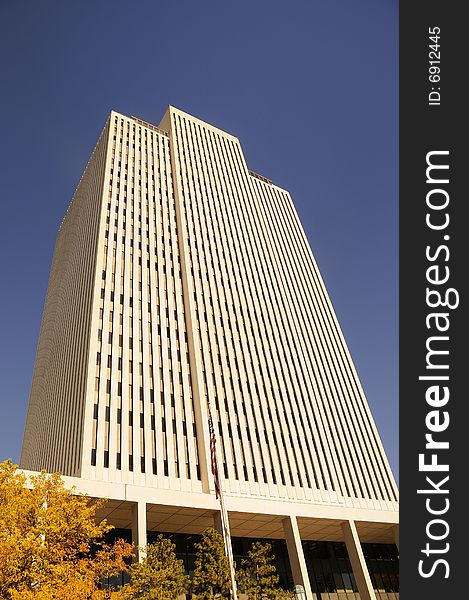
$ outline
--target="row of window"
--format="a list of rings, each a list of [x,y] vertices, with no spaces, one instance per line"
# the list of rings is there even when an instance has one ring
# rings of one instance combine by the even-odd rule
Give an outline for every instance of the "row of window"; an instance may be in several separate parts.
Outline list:
[[[109,465],[109,423],[111,419],[111,402],[116,406],[116,435],[121,439],[122,403],[128,404],[128,469],[135,470],[134,458],[136,446],[140,448],[140,471],[145,472],[146,443],[145,435],[149,433],[152,457],[151,471],[158,475],[158,463],[163,465],[162,474],[168,475],[200,478],[198,463],[190,376],[183,380],[182,361],[180,345],[182,337],[185,363],[188,370],[188,348],[183,313],[178,316],[175,303],[175,275],[180,281],[180,262],[177,247],[165,233],[161,238],[161,253],[156,251],[158,224],[162,230],[163,219],[171,220],[170,207],[174,210],[174,202],[169,201],[173,195],[168,184],[168,177],[165,167],[165,154],[169,151],[166,139],[156,154],[161,157],[161,166],[145,165],[145,170],[158,174],[160,182],[152,186],[148,203],[148,181],[146,197],[137,193],[136,181],[132,178],[135,187],[129,190],[127,184],[121,181],[119,169],[115,170],[117,148],[122,156],[121,146],[114,144],[112,158],[114,166],[111,171],[109,185],[109,201],[107,209],[103,272],[97,342],[102,343],[104,303],[110,278],[110,292],[108,308],[109,321],[106,325],[108,341],[106,374],[101,360],[102,348],[100,344],[96,360],[97,366],[95,405],[95,424],[91,463],[97,465],[99,406],[103,402],[104,412],[100,435],[105,434],[103,465],[127,469],[121,458],[120,440],[118,439],[114,464]],[[166,390],[162,358],[162,327],[160,321],[162,310],[166,317],[165,337],[168,356],[175,355],[177,370],[174,375],[171,360],[166,365],[169,383]],[[123,331],[124,313],[127,314],[128,331],[125,351],[129,356],[127,377],[129,394],[123,396],[122,375]],[[133,241],[134,225],[138,225],[138,259],[137,272],[133,267]],[[138,364],[137,379],[134,383],[133,359],[135,327],[138,335]],[[119,218],[123,229],[120,264],[116,264],[116,247]],[[159,373],[160,404],[155,405],[153,372],[157,368]],[[151,261],[149,230],[151,212],[153,216],[155,255]],[[115,341],[112,330],[114,309],[119,309],[119,338]],[[138,294],[138,319],[134,325],[132,311],[134,292]],[[116,266],[120,268],[120,294],[114,296],[115,289]],[[184,387],[188,388],[189,411],[183,409],[182,396]],[[142,318],[142,291],[144,287],[147,295],[146,316]],[[153,321],[152,304],[156,307],[156,345],[153,341]],[[130,259],[127,264],[125,243],[128,230],[130,234]],[[170,331],[169,297],[173,298],[171,312],[174,316],[174,332]],[[109,255],[110,226],[114,231],[113,254]],[[156,286],[149,283],[158,277],[158,266],[162,269],[163,281],[158,281]],[[142,208],[146,208],[144,239],[142,239]],[[144,392],[144,372],[148,372],[148,397]],[[126,222],[128,190],[130,197],[130,220]],[[142,244],[145,240],[146,262],[142,265]],[[111,396],[112,380],[117,380],[115,396]],[[189,442],[193,445],[192,450],[195,460],[189,461]],[[113,355],[116,351],[118,355],[114,364],[117,372],[112,373]],[[139,418],[134,422],[134,409],[137,402]],[[150,422],[146,428],[145,415],[149,408]],[[140,431],[140,445],[137,438],[134,424]],[[133,293],[133,276],[137,276],[136,289]],[[115,204],[114,217],[111,224],[111,208]],[[124,290],[124,282],[128,282],[130,294]],[[169,410],[172,417],[168,423],[165,415]],[[145,268],[147,285],[142,283]],[[143,352],[144,337],[147,344],[147,351]],[[187,416],[192,424],[188,433]],[[149,145],[160,143],[150,138]],[[175,376],[178,386],[172,389]],[[155,357],[160,366],[153,366]],[[108,378],[101,384],[102,375]],[[135,396],[134,386],[140,392]],[[160,305],[162,295],[165,305]],[[166,231],[171,234],[169,223]],[[144,335],[144,319],[147,324]],[[119,127],[126,126],[122,120]],[[118,138],[116,126],[114,136]],[[124,301],[128,294],[128,303]],[[168,242],[171,247],[168,253]]]
[[[277,476],[285,485],[287,473],[290,477],[290,482],[294,483],[291,467],[287,460],[287,468],[278,470],[274,465],[272,456],[280,445],[279,440],[267,440],[267,431],[272,420],[270,406],[267,415],[263,415],[254,399],[254,391],[246,374],[251,370],[254,360],[259,364],[259,360],[249,350],[247,354],[235,351],[239,341],[248,336],[247,324],[249,320],[241,304],[233,299],[241,296],[236,288],[238,277],[226,278],[226,286],[210,286],[208,267],[218,267],[222,264],[229,265],[231,260],[220,245],[205,243],[196,232],[200,231],[219,239],[224,237],[223,231],[215,202],[221,202],[209,179],[205,178],[204,169],[196,157],[221,179],[227,177],[212,156],[206,149],[224,143],[213,136],[200,145],[198,139],[209,135],[205,130],[177,116],[178,144],[183,175],[182,200],[185,211],[187,227],[186,235],[191,242],[191,271],[198,315],[199,344],[203,351],[204,362],[204,386],[207,392],[209,387],[213,390],[209,397],[217,415],[224,411],[223,419],[218,419],[218,428],[221,434],[223,455],[227,454],[225,446],[229,443],[229,452],[233,465],[234,477],[238,479],[237,466],[239,452],[234,451],[233,430],[237,435],[237,444],[241,452],[244,477],[256,481],[277,483]],[[214,358],[221,364],[220,355],[226,356],[228,374],[226,379],[221,369],[221,389],[214,376]],[[214,303],[217,309],[233,307],[237,313],[229,312],[220,332],[214,320]],[[197,189],[207,189],[207,199],[211,207],[210,214],[205,212],[203,199],[197,197]],[[242,402],[234,402],[231,411],[227,396],[234,398],[242,392],[243,396]],[[234,349],[234,363],[230,365],[228,346]],[[197,147],[193,155],[188,149],[191,141]],[[204,280],[199,279],[196,286],[196,272],[205,274]],[[269,377],[259,379],[263,387]],[[187,186],[187,182],[192,180],[192,190]],[[208,385],[206,373],[210,374],[210,386]],[[247,451],[249,459],[249,466],[244,455]],[[205,292],[209,287],[209,302]],[[243,383],[247,389],[247,394],[243,393]],[[252,475],[248,476],[248,468],[252,470]],[[220,406],[220,398],[226,401]],[[222,153],[214,149],[219,157]],[[229,470],[224,463],[225,473]],[[196,289],[202,290],[200,296]],[[276,461],[281,464],[277,454]],[[195,192],[195,198],[189,201]],[[257,391],[260,385],[256,381]],[[213,336],[208,335],[211,329]]]

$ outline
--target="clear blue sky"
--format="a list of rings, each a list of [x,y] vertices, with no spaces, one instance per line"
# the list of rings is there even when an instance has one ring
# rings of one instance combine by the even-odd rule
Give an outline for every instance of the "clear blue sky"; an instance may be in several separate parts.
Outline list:
[[[9,456],[18,461],[41,316],[56,232],[75,187],[110,109],[157,123],[169,103],[240,137],[249,167],[291,191],[351,351],[395,474],[398,456],[398,292],[397,271],[398,167],[397,163],[398,67],[397,0],[213,1],[99,0],[0,0],[1,217],[2,271],[0,369],[0,460]]]

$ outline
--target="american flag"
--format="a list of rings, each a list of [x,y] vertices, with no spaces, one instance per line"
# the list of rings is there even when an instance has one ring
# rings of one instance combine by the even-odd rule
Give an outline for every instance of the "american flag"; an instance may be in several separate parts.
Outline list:
[[[210,443],[211,465],[212,472],[214,479],[216,498],[218,499],[220,494],[220,490],[218,474],[216,456],[216,441],[212,418],[213,417],[209,416],[209,423]]]

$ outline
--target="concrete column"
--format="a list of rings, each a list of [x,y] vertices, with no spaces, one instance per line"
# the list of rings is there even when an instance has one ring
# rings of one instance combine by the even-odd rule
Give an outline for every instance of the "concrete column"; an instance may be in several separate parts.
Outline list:
[[[136,561],[142,562],[146,554],[144,549],[147,544],[147,530],[146,507],[146,503],[143,501],[138,501],[132,505],[132,540],[135,545],[136,553]]]
[[[392,528],[392,532],[394,543],[397,547],[397,548],[399,552],[399,524],[395,524]]]
[[[342,523],[342,530],[344,535],[344,539],[347,549],[353,572],[357,585],[361,600],[376,600],[376,596],[372,586],[371,580],[366,563],[359,538],[354,521],[350,520]]]
[[[295,585],[300,585],[304,588],[307,600],[313,600],[313,596],[310,584],[298,526],[296,516],[285,517],[282,522],[286,541],[290,564]]]
[[[214,529],[218,531],[222,536],[223,534],[223,530],[221,518],[221,511],[216,511],[213,515],[213,525]]]

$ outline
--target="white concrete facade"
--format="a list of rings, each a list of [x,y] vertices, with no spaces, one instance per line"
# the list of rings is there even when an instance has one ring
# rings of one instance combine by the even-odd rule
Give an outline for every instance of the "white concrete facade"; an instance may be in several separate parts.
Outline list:
[[[221,477],[233,535],[286,538],[294,576],[312,598],[299,539],[356,540],[393,542],[397,538],[398,506],[397,488],[342,333],[289,193],[248,169],[238,139],[171,106],[158,127],[112,111],[80,181],[58,235],[40,335],[21,459],[22,469],[60,471],[84,493],[110,498],[116,524],[131,527],[140,544],[147,529],[159,529],[166,522],[166,531],[198,532],[212,522],[218,508],[210,468],[208,417],[210,408],[216,433]]]

